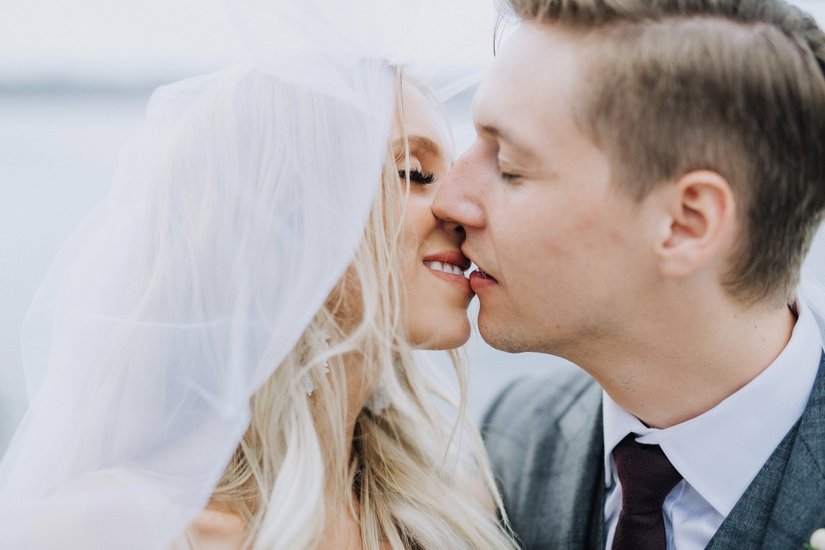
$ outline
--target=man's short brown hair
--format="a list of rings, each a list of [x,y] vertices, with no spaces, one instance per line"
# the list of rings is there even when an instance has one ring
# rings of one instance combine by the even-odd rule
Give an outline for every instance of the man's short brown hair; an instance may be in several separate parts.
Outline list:
[[[825,36],[810,16],[780,0],[509,0],[520,19],[562,26],[581,37],[588,75],[577,115],[584,131],[609,155],[616,182],[640,199],[661,183],[673,181],[691,170],[708,169],[719,173],[731,183],[744,224],[724,284],[733,296],[748,304],[766,301],[774,303],[790,300],[798,282],[802,262],[825,211]]]

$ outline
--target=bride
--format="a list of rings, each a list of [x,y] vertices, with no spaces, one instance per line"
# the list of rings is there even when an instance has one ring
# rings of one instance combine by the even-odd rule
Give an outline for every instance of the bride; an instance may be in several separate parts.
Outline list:
[[[195,548],[237,548],[253,546],[293,548],[506,548],[510,543],[496,523],[495,493],[474,433],[465,425],[463,436],[470,439],[463,448],[451,436],[451,427],[432,404],[440,392],[413,361],[413,348],[450,349],[462,345],[470,335],[466,310],[473,295],[464,273],[470,262],[461,254],[462,228],[436,220],[430,209],[438,182],[450,163],[449,133],[434,101],[420,85],[402,78],[398,82],[398,107],[379,189],[354,260],[285,360],[252,398],[252,422],[225,470],[205,512],[198,515],[186,539]],[[308,512],[303,519],[295,512],[303,507]],[[297,531],[290,542],[284,538],[292,529]]]
[[[434,219],[429,204],[451,158],[447,126],[424,87],[401,76],[391,57],[364,45],[364,15],[335,12],[310,13],[312,3],[279,2],[284,36],[294,20],[320,19],[314,31],[253,67],[234,68],[163,87],[152,96],[143,132],[123,154],[108,198],[70,237],[41,287],[23,330],[30,408],[0,464],[0,548],[150,549],[155,548],[511,548],[514,543],[497,519],[501,506],[474,428],[445,419],[454,407],[432,376],[413,360],[413,349],[453,349],[470,334],[465,310],[472,296],[462,272],[469,264],[460,253],[463,229]],[[334,48],[320,47],[313,38],[336,28],[355,29],[335,35]]]

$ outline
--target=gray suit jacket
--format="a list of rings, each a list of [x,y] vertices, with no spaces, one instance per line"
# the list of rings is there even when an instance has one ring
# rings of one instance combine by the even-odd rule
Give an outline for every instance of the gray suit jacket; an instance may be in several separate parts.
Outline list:
[[[525,549],[604,549],[604,481],[601,388],[582,371],[549,378],[530,377],[515,381],[502,392],[490,407],[482,423],[482,432],[510,522]],[[769,459],[707,546],[711,549],[783,549],[801,550],[814,530],[825,527],[825,359],[824,355],[806,411]]]

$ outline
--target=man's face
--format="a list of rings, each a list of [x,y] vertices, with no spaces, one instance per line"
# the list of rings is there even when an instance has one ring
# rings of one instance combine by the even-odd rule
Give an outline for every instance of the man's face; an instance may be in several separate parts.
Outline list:
[[[476,96],[473,117],[479,137],[455,164],[441,186],[433,207],[437,216],[462,224],[467,234],[462,250],[484,274],[474,273],[470,281],[480,300],[479,328],[483,337],[494,346],[509,351],[545,351],[567,356],[582,346],[582,338],[602,337],[618,329],[648,282],[646,278],[655,271],[652,254],[645,253],[644,238],[652,229],[642,206],[611,182],[611,172],[607,157],[576,124],[573,108],[584,85],[580,43],[575,37],[550,27],[523,23],[506,44]]]

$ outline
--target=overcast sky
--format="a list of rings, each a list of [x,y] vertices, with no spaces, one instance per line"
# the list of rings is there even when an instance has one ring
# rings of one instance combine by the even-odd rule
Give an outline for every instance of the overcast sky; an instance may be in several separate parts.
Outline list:
[[[246,59],[245,50],[223,11],[222,0],[27,0],[0,0],[0,79],[7,82],[52,76],[70,80],[154,80],[206,71]],[[821,22],[825,22],[825,0],[796,0],[797,4],[808,10]],[[433,40],[424,29],[415,31],[423,42]],[[479,3],[491,5],[493,0],[474,0]],[[405,31],[405,22],[399,22],[400,33]],[[441,0],[441,6],[448,6],[451,0]],[[478,33],[484,36],[488,29],[480,29]],[[359,0],[350,0],[357,6]]]
[[[219,67],[242,59],[243,49],[232,28],[224,22],[220,0],[144,0],[127,2],[120,0],[0,0],[0,78],[52,75],[80,78],[96,78],[107,77],[128,79],[169,74],[182,70]]]
[[[152,80],[204,72],[248,59],[246,51],[224,10],[222,0],[71,0],[0,0],[0,81],[10,82],[51,77],[67,80]],[[484,21],[490,20],[489,28],[480,27],[477,32],[485,54],[490,50],[494,0],[427,0],[438,6],[439,17],[458,22],[455,12],[462,12],[462,5],[483,6]],[[439,27],[429,21],[411,31],[416,41],[423,45],[440,41]],[[393,21],[399,32],[409,32],[409,22]],[[463,18],[452,30],[466,31],[467,24]],[[362,6],[366,0],[333,0]],[[442,64],[451,57],[440,50],[439,55]]]

